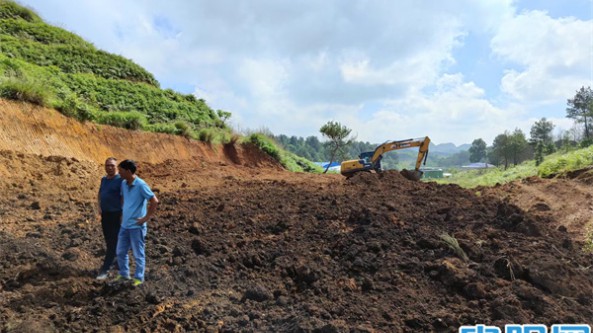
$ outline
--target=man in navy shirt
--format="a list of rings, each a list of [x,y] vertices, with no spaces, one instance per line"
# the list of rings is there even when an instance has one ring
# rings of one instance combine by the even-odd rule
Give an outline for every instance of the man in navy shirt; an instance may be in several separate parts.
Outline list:
[[[128,252],[131,247],[135,261],[135,272],[133,282],[134,287],[144,283],[145,261],[145,239],[147,231],[147,222],[154,214],[157,208],[159,201],[150,188],[143,180],[135,175],[137,169],[136,162],[129,160],[124,160],[118,166],[120,175],[124,180],[121,184],[121,191],[123,199],[123,212],[117,247],[117,254],[119,269],[119,274],[116,280],[126,279],[130,279]],[[148,210],[146,204],[149,203]]]
[[[121,188],[122,179],[118,173],[116,166],[117,160],[113,157],[109,157],[105,162],[105,167],[106,175],[102,178],[98,195],[98,200],[99,214],[101,218],[101,223],[106,246],[106,254],[101,268],[97,277],[98,280],[106,280],[108,271],[114,262],[116,254],[116,248],[122,213]]]

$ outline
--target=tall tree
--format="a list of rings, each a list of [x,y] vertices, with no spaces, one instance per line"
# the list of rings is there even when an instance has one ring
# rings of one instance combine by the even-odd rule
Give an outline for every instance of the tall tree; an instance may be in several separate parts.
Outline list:
[[[282,134],[276,137],[275,137],[278,142],[283,146],[286,148],[288,144],[288,137],[286,135]]]
[[[515,166],[520,163],[527,159],[529,154],[529,146],[525,136],[523,132],[519,129],[515,129],[510,138],[509,146],[510,156],[512,161]]]
[[[316,136],[310,136],[305,139],[305,144],[309,149],[312,161],[320,161],[324,160],[323,155],[323,146],[322,144]]]
[[[532,124],[530,132],[530,143],[535,144],[538,142],[541,142],[545,144],[552,142],[552,132],[555,126],[551,121],[546,121],[548,120],[544,117]]]
[[[221,110],[220,109],[216,111],[216,112],[218,116],[222,122],[223,126],[226,126],[226,122],[232,115],[232,113],[227,111]]]
[[[543,162],[544,158],[544,152],[543,143],[540,141],[536,143],[535,152],[535,162],[536,166],[538,166]]]
[[[325,173],[328,171],[329,167],[334,160],[337,155],[345,155],[345,148],[353,142],[354,138],[349,137],[352,130],[341,124],[338,122],[330,121],[323,125],[320,129],[321,134],[326,137],[330,140],[330,150],[331,150],[329,163],[324,172]]]
[[[299,138],[295,137],[297,136],[294,136],[294,135],[289,138],[289,144],[296,148],[297,147],[299,146]]]
[[[486,148],[487,146],[483,139],[479,138],[480,139],[475,139],[472,143],[471,147],[469,149],[469,161],[473,163],[478,162],[480,162],[485,156],[486,158]]]
[[[491,164],[498,166],[501,164],[501,161],[495,150],[493,146],[488,146],[486,151],[487,161]]]
[[[503,133],[496,136],[494,140],[492,145],[492,149],[490,159],[491,163],[497,165],[504,164],[505,171],[506,170],[511,159],[510,142],[510,136],[507,130]]]
[[[534,123],[531,128],[530,133],[530,138],[529,143],[537,149],[541,149],[541,154],[548,154],[554,152],[555,148],[553,140],[552,132],[555,126],[551,121],[547,121],[545,117]],[[539,143],[542,146],[539,148],[536,147]]]
[[[593,90],[589,87],[582,87],[577,92],[575,96],[567,101],[568,106],[566,109],[567,113],[567,117],[573,119],[577,122],[584,123],[585,137],[586,141],[590,139],[591,123],[591,117],[593,117]]]
[[[308,146],[309,146],[316,151],[320,151],[322,147],[322,145],[318,138],[315,136],[308,136],[305,141]]]
[[[516,165],[524,161],[530,157],[531,151],[524,134],[520,129],[515,129],[513,133],[505,132],[495,137],[492,148],[489,158],[492,163],[497,165],[504,164],[505,171],[510,164]]]

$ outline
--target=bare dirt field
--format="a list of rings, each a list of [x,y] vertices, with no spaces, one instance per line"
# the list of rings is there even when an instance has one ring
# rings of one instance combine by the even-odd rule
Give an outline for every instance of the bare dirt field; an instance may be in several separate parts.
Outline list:
[[[109,143],[96,155],[89,149],[58,148],[50,154],[42,153],[51,142],[36,141],[41,147],[27,147],[25,138],[35,135],[27,133],[15,140],[14,150],[5,142],[0,154],[0,332],[188,332],[456,332],[459,326],[481,323],[490,325],[580,323],[591,324],[593,316],[593,257],[582,249],[592,214],[592,192],[588,179],[575,174],[574,179],[530,179],[490,188],[463,189],[458,186],[409,181],[393,170],[380,174],[365,173],[346,179],[338,175],[297,174],[284,171],[270,159],[247,145],[230,145],[216,149],[174,140],[148,155],[129,149],[141,165],[138,175],[148,182],[161,201],[156,218],[148,223],[146,283],[136,289],[121,283],[95,281],[94,277],[104,255],[102,234],[96,214],[95,199],[102,173],[101,161],[110,154],[126,159],[126,148]],[[153,140],[134,133],[130,147],[143,140]],[[173,147],[187,154],[178,160],[169,150]],[[1,135],[5,138],[11,133],[4,122]],[[49,128],[36,135],[40,138],[56,129]],[[32,111],[14,106],[21,114]],[[143,143],[148,146],[158,146],[158,142]]]

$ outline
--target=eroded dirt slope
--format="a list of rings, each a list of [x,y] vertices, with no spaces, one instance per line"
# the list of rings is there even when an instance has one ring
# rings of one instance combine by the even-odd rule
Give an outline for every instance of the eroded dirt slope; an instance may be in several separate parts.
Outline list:
[[[101,163],[108,157],[113,156],[151,163],[160,163],[170,159],[181,160],[194,160],[199,163],[218,162],[225,164],[234,164],[263,167],[272,167],[276,165],[252,150],[244,151],[242,146],[229,145],[221,147],[186,139],[180,136],[134,131],[91,123],[82,123],[64,116],[55,110],[28,104],[0,99],[0,149],[22,153],[71,158],[83,161],[92,161]],[[0,165],[0,175],[7,172]]]

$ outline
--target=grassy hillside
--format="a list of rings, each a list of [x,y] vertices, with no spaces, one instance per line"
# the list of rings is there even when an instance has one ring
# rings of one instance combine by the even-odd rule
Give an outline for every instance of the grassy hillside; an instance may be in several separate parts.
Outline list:
[[[295,172],[308,172],[319,173],[323,172],[322,168],[308,160],[284,149],[280,148],[273,138],[264,133],[254,133],[248,136],[248,141],[260,148],[263,151],[281,163],[287,170]]]
[[[544,162],[538,166],[535,165],[535,161],[531,160],[505,170],[501,168],[496,168],[479,170],[459,171],[453,174],[451,178],[435,180],[440,183],[454,183],[466,188],[471,188],[482,185],[485,186],[490,186],[536,175],[545,178],[560,176],[571,171],[582,169],[593,165],[593,146],[585,148],[571,151],[560,151],[550,155],[546,156]]]
[[[66,115],[85,121],[92,121],[132,129],[137,129],[183,135],[192,138],[210,142],[228,142],[231,138],[231,132],[213,109],[203,100],[167,89],[163,91],[152,74],[130,60],[98,49],[80,37],[63,29],[46,24],[35,12],[12,1],[0,0],[0,97],[25,101],[48,107],[56,108]]]

